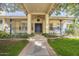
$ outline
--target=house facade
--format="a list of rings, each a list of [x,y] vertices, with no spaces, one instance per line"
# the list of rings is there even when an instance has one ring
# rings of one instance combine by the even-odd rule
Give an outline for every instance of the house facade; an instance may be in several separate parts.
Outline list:
[[[23,10],[28,12],[26,16],[16,16],[18,15],[10,16],[11,15],[7,16],[0,16],[0,30],[3,31],[10,33],[10,32],[15,33],[29,33],[27,34],[36,33],[55,33],[60,34],[61,30],[64,32],[66,27],[66,24],[67,20],[71,19],[69,20],[73,19],[69,17],[58,17],[50,16],[49,14],[50,12],[55,10],[58,5],[58,4],[45,3],[43,4],[44,3],[39,4],[41,3],[36,4],[32,3],[33,4],[27,3],[23,3],[25,4],[21,4],[21,6]]]

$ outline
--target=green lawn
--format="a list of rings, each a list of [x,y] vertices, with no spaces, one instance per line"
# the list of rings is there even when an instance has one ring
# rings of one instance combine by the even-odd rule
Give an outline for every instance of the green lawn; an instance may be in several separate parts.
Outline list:
[[[0,40],[0,56],[17,56],[25,46],[28,42],[27,40]]]
[[[79,39],[72,39],[62,38],[64,39],[60,39],[52,40],[54,39],[49,39],[48,42],[51,47],[53,47],[53,48],[58,55],[67,56],[79,56]]]

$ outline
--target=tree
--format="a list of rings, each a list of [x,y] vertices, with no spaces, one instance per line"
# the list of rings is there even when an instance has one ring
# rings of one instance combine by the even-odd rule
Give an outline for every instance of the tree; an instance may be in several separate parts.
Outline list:
[[[60,4],[59,4],[55,11],[56,11],[56,15],[58,15],[62,12],[66,12],[67,15],[65,16],[74,16],[78,17],[79,15],[79,4],[77,3],[62,3]]]
[[[17,10],[22,10],[20,6],[20,4],[14,3],[0,3],[0,10],[2,11],[11,12],[15,12]]]
[[[54,12],[55,12],[55,15],[61,15],[62,12],[64,12],[66,17],[67,16],[70,17],[68,16],[73,16],[75,18],[71,21],[73,22],[72,26],[73,25],[72,29],[74,30],[74,34],[75,34],[79,33],[77,32],[77,28],[79,28],[79,26],[77,22],[79,15],[79,4],[77,3],[61,3],[61,5],[60,3]]]

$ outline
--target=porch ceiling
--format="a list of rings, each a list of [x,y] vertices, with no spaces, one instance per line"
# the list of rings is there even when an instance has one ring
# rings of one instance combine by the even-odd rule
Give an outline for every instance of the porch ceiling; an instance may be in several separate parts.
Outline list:
[[[52,9],[54,9],[56,4],[54,3],[24,3],[22,4],[24,8],[25,10],[26,8],[27,12],[32,13],[47,13]]]

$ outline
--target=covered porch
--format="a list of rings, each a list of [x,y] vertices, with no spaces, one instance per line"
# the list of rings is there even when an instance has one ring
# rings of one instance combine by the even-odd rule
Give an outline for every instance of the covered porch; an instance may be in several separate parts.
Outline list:
[[[58,5],[60,4],[55,4],[55,3],[45,3],[44,5],[43,3],[40,4],[39,2],[38,4],[34,4],[33,2],[32,4],[28,4],[28,3],[16,4],[19,5],[21,7],[21,9],[25,13],[25,16],[21,16],[21,15],[19,15],[19,13],[17,13],[17,15],[14,15],[12,14],[12,15],[8,15],[8,16],[0,16],[0,19],[2,19],[3,22],[3,24],[2,24],[2,29],[3,29],[3,31],[6,31],[9,32],[11,34],[11,33],[28,33],[28,34],[31,34],[31,33],[52,33],[53,34],[55,33],[57,35],[58,34],[58,35],[63,35],[63,32],[62,31],[64,31],[65,32],[65,29],[63,30],[64,25],[67,25],[65,24],[67,22],[67,20],[71,20],[71,19],[74,19],[72,17],[63,17],[63,16],[62,17],[54,17],[54,16],[50,16],[51,13],[55,11]],[[19,15],[18,17],[17,15]],[[38,7],[38,6],[40,6]],[[21,12],[21,11],[20,11]]]

